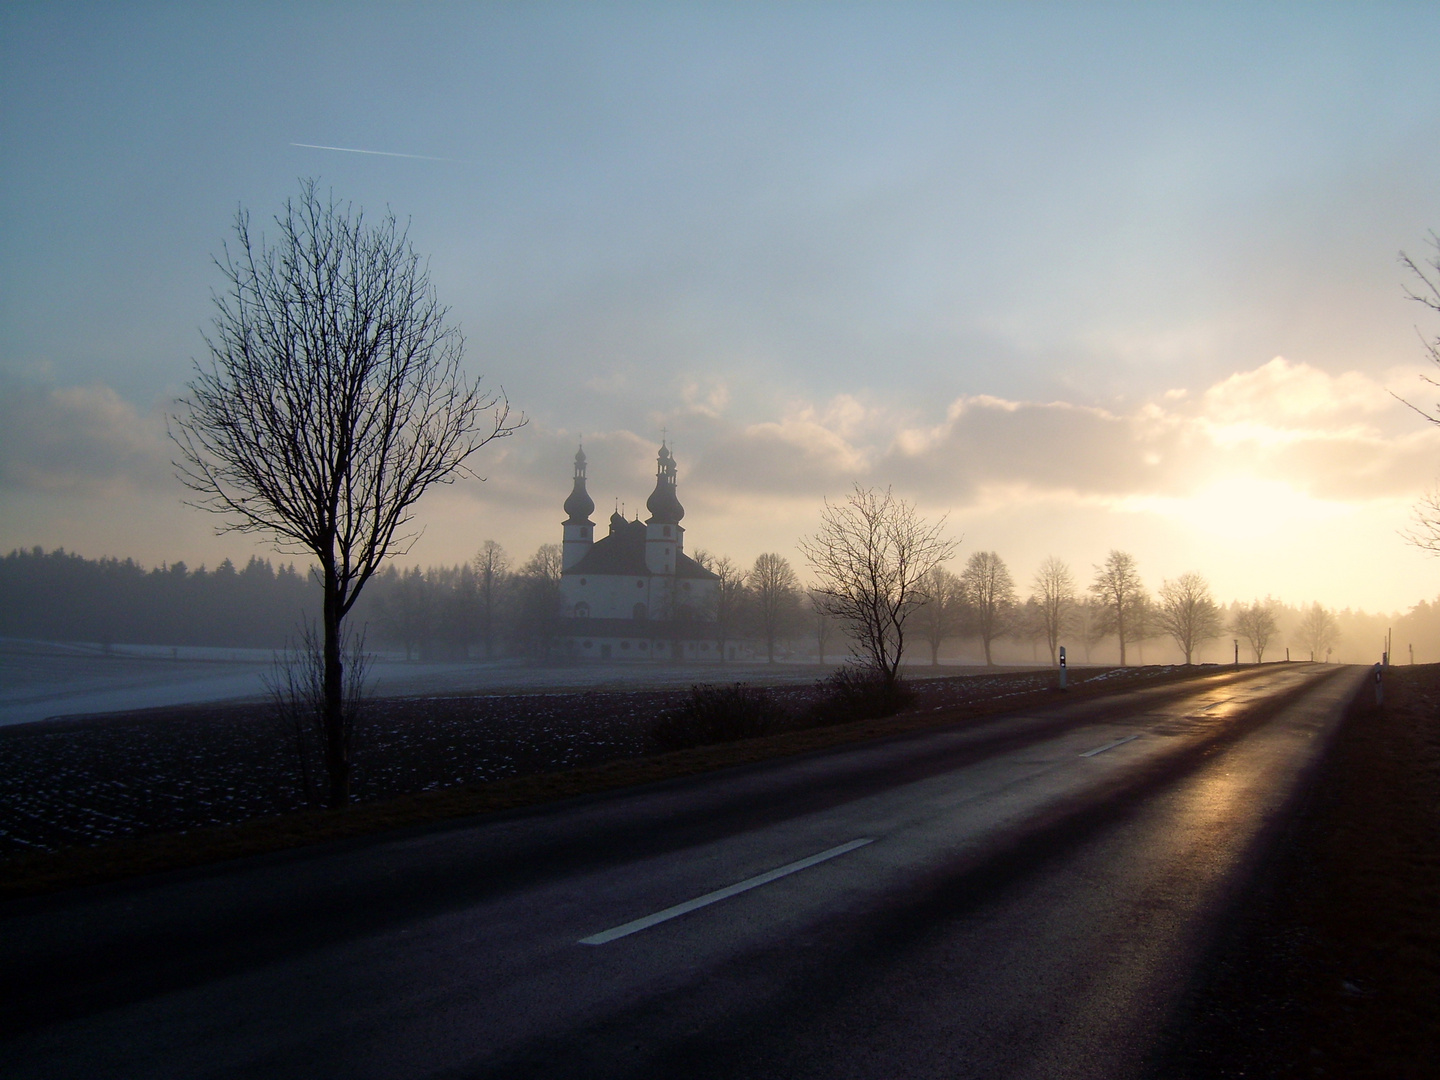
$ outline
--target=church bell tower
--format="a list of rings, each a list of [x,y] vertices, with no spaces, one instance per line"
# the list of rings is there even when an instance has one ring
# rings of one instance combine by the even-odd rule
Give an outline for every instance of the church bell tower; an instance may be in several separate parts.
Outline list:
[[[563,524],[563,570],[568,570],[582,559],[589,550],[593,541],[593,524],[588,517],[594,510],[594,504],[586,489],[586,456],[581,446],[574,457],[574,475],[572,492],[566,500],[563,507],[568,516]]]

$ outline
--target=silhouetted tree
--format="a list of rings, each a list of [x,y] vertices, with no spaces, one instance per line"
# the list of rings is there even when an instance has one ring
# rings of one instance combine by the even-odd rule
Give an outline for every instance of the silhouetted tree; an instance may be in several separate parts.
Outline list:
[[[1013,607],[1008,619],[1009,636],[1016,641],[1030,644],[1032,651],[1032,660],[1038,662],[1038,645],[1047,638],[1043,611],[1038,601],[1032,596]]]
[[[960,632],[964,625],[965,595],[961,580],[945,568],[937,566],[924,578],[923,587],[926,598],[917,615],[917,624],[922,635],[930,646],[932,666],[938,666],[938,653],[944,640]]]
[[[745,604],[744,575],[728,556],[718,556],[701,548],[694,553],[695,561],[718,577],[712,600],[713,627],[718,653],[722,661],[728,659],[726,647],[734,635]]]
[[[1269,596],[1263,601],[1256,600],[1247,607],[1241,608],[1234,618],[1232,625],[1232,631],[1245,639],[1252,649],[1257,664],[1263,662],[1263,653],[1278,627],[1274,601]]]
[[[467,460],[484,445],[515,430],[503,392],[490,394],[460,370],[464,342],[435,296],[427,271],[392,214],[371,226],[359,212],[320,197],[311,179],[277,219],[278,236],[273,246],[252,235],[248,213],[240,209],[234,222],[236,245],[217,260],[226,290],[215,297],[214,336],[205,338],[210,362],[200,364],[169,430],[180,452],[179,477],[198,497],[194,505],[227,518],[221,529],[268,535],[281,550],[314,556],[322,594],[325,753],[331,805],[349,801],[350,764],[343,694],[342,623],[385,558],[407,551],[414,537],[403,532],[417,500],[431,487],[465,473]]]
[[[1080,640],[1084,653],[1084,659],[1087,664],[1092,663],[1092,654],[1094,647],[1100,644],[1110,632],[1107,606],[1093,596],[1086,596],[1074,608],[1074,633]]]
[[[1205,642],[1217,638],[1223,629],[1219,610],[1210,593],[1208,584],[1200,574],[1191,572],[1180,575],[1176,580],[1163,582],[1159,594],[1160,602],[1156,614],[1157,622],[1164,633],[1171,637],[1184,655],[1184,663],[1188,665],[1193,662],[1193,653]]]
[[[1075,582],[1067,565],[1055,556],[1049,556],[1041,564],[1032,581],[1032,597],[1038,608],[1053,667],[1058,664],[1058,649],[1061,637],[1069,630],[1074,622],[1076,599]]]
[[[1128,553],[1112,549],[1103,566],[1095,566],[1096,574],[1090,591],[1103,605],[1106,629],[1116,634],[1119,643],[1120,665],[1125,666],[1127,658],[1127,644],[1132,638],[1129,622],[1144,591],[1133,556]]]
[[[923,581],[933,568],[950,558],[958,542],[943,538],[944,517],[932,524],[920,516],[913,505],[895,497],[889,487],[882,492],[857,485],[842,503],[825,502],[819,531],[799,544],[817,576],[817,589],[828,612],[849,626],[858,658],[880,679],[888,692],[896,686],[903,654],[906,625],[925,597]]]
[[[745,578],[757,629],[766,646],[767,662],[774,663],[776,641],[793,627],[799,612],[800,585],[798,577],[786,559],[776,553],[761,553]]]
[[[1402,251],[1400,261],[1412,275],[1413,285],[1406,287],[1406,296],[1440,315],[1440,236],[1431,231],[1428,242],[1433,253],[1417,262]],[[1432,553],[1440,554],[1440,488],[1432,488],[1416,507],[1413,515],[1414,527],[1406,536],[1412,543]],[[1440,334],[1430,337],[1418,329],[1423,348],[1431,362],[1440,367]],[[1440,404],[1428,411],[1407,401],[1408,405],[1431,423],[1440,425]],[[1423,375],[1423,381],[1433,386],[1440,386],[1440,381]]]
[[[997,553],[980,551],[972,554],[959,578],[974,631],[982,642],[986,666],[993,666],[992,653],[992,642],[1007,631],[1007,619],[1016,602],[1016,591],[1009,570]]]
[[[1162,636],[1164,632],[1158,621],[1158,614],[1154,601],[1143,588],[1133,599],[1127,621],[1127,626],[1131,642],[1135,645],[1138,662],[1145,665],[1144,646],[1146,641]]]
[[[486,659],[492,658],[496,626],[501,604],[502,593],[509,571],[509,558],[502,546],[492,540],[486,540],[472,561],[476,578],[477,599],[479,618],[479,631]]]
[[[1312,662],[1319,656],[1324,661],[1339,638],[1338,625],[1334,615],[1316,601],[1310,608],[1306,609],[1297,629],[1297,639],[1302,648],[1307,648]]]
[[[560,544],[544,544],[517,572],[514,593],[515,610],[512,625],[521,649],[536,660],[549,658],[559,627],[561,597],[560,582],[563,566],[563,550]]]
[[[812,588],[806,590],[806,607],[809,615],[811,628],[815,638],[817,650],[817,657],[820,664],[825,664],[827,644],[836,630],[832,617],[827,610],[824,595]]]

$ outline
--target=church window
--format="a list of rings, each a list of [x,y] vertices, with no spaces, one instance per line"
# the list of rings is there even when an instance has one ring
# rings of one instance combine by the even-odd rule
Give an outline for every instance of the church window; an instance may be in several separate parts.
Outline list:
[[[647,609],[645,603],[636,603],[632,610],[632,618],[636,620],[643,620],[647,618]]]
[[[644,588],[644,580],[637,580],[636,584],[638,588]]]
[[[581,601],[575,605],[574,610],[575,617],[583,618],[590,616],[590,607],[587,602]]]
[[[581,577],[579,584],[582,586],[587,586],[587,578]]]

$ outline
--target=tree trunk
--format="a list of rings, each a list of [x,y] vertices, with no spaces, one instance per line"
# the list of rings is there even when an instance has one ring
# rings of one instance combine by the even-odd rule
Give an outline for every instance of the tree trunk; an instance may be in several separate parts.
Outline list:
[[[982,635],[982,639],[985,662],[986,667],[993,666],[991,655],[991,641],[990,637],[986,635]]]
[[[329,785],[329,806],[334,807],[344,806],[349,800],[349,761],[343,697],[343,665],[341,655],[341,620],[338,584],[328,572],[324,587],[323,611],[324,695],[322,716],[325,735],[325,754]]]

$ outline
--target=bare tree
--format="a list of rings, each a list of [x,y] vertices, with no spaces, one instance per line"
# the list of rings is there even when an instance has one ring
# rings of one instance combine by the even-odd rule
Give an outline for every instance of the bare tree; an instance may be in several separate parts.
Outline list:
[[[1133,601],[1127,623],[1130,640],[1136,647],[1136,653],[1139,664],[1145,665],[1144,646],[1146,641],[1162,636],[1164,632],[1158,621],[1156,606],[1148,592],[1142,589]]]
[[[815,572],[826,610],[850,627],[857,655],[889,689],[897,684],[907,622],[925,597],[923,581],[934,567],[950,558],[958,542],[942,537],[945,518],[931,524],[919,515],[913,505],[895,497],[888,487],[883,492],[857,484],[842,503],[825,502],[819,531],[799,544]]]
[[[1433,252],[1418,263],[1405,253],[1401,252],[1400,261],[1413,277],[1414,284],[1406,288],[1406,296],[1436,313],[1440,313],[1440,237],[1432,231],[1427,242]],[[1416,507],[1413,514],[1414,527],[1404,535],[1414,545],[1440,555],[1440,487],[1430,489]],[[1417,328],[1424,350],[1431,361],[1440,367],[1440,334],[1428,338]],[[1431,423],[1440,424],[1440,403],[1429,411],[1406,401],[1408,405]],[[1440,381],[1427,376],[1421,376],[1428,385],[1440,387]]]
[[[1111,632],[1109,628],[1108,607],[1093,596],[1087,596],[1082,598],[1075,608],[1073,633],[1077,635],[1084,651],[1085,664],[1091,663],[1093,650]]]
[[[815,636],[819,664],[825,664],[827,643],[833,635],[835,628],[832,617],[828,612],[824,595],[812,588],[806,590],[806,605],[811,621],[811,627]]]
[[[930,646],[932,666],[938,665],[938,653],[943,641],[962,631],[965,599],[962,583],[958,577],[942,567],[936,566],[925,578],[923,583],[926,599],[917,616],[921,634]]]
[[[1208,584],[1200,574],[1188,571],[1173,581],[1164,581],[1159,593],[1160,601],[1156,615],[1157,622],[1163,632],[1172,638],[1183,654],[1185,665],[1193,664],[1193,653],[1205,642],[1217,638],[1222,631],[1222,622],[1218,608],[1211,595]]]
[[[273,247],[252,234],[248,213],[240,209],[235,219],[235,248],[216,260],[226,286],[215,298],[214,335],[206,337],[209,364],[196,363],[196,374],[168,428],[179,450],[178,475],[199,497],[194,505],[230,519],[220,530],[266,534],[282,552],[311,554],[322,590],[325,758],[332,806],[349,800],[350,763],[343,696],[342,622],[384,559],[408,551],[416,535],[404,531],[416,502],[429,487],[469,474],[465,462],[486,443],[516,430],[503,392],[489,393],[462,373],[463,339],[436,298],[427,271],[392,214],[373,226],[351,208],[320,198],[312,179],[276,220],[279,234]]]
[[[1278,626],[1274,601],[1268,597],[1263,601],[1256,600],[1248,606],[1240,609],[1235,616],[1232,625],[1232,631],[1245,639],[1252,649],[1257,664],[1263,662],[1263,653]]]
[[[559,544],[542,544],[517,573],[513,598],[515,607],[511,623],[520,648],[533,659],[542,661],[549,658],[559,627],[561,596],[561,576],[563,568],[563,547]]]
[[[713,625],[719,657],[723,661],[727,659],[726,646],[734,633],[744,605],[745,594],[744,575],[728,556],[718,556],[701,548],[694,553],[695,561],[718,577],[712,603],[714,619]]]
[[[1127,659],[1127,643],[1133,639],[1129,624],[1130,617],[1134,614],[1136,605],[1144,591],[1133,555],[1112,548],[1104,565],[1095,567],[1096,575],[1089,590],[1102,604],[1106,613],[1106,629],[1116,634],[1119,643],[1120,665],[1125,666]]]
[[[1312,662],[1319,656],[1325,658],[1339,639],[1338,624],[1335,615],[1316,601],[1305,613],[1297,629],[1297,636],[1300,646],[1308,650]]]
[[[762,553],[757,558],[746,579],[756,623],[766,646],[768,662],[774,663],[776,641],[794,625],[799,610],[800,582],[788,560],[775,553]]]
[[[1049,555],[1041,564],[1032,581],[1032,598],[1038,606],[1053,667],[1058,664],[1058,648],[1061,637],[1070,629],[1074,621],[1076,601],[1076,586],[1068,566],[1058,558]]]
[[[1030,644],[1032,651],[1032,660],[1039,663],[1038,644],[1047,637],[1043,613],[1037,600],[1033,596],[1013,607],[1008,618],[1009,636],[1015,641]]]
[[[503,588],[509,572],[510,560],[503,547],[493,540],[486,540],[472,561],[477,580],[477,587],[480,629],[485,658],[493,657],[495,630]]]
[[[1008,569],[997,553],[980,551],[971,556],[959,577],[973,627],[982,642],[986,666],[992,666],[992,641],[1007,631],[1007,619],[1016,601],[1016,591]]]

